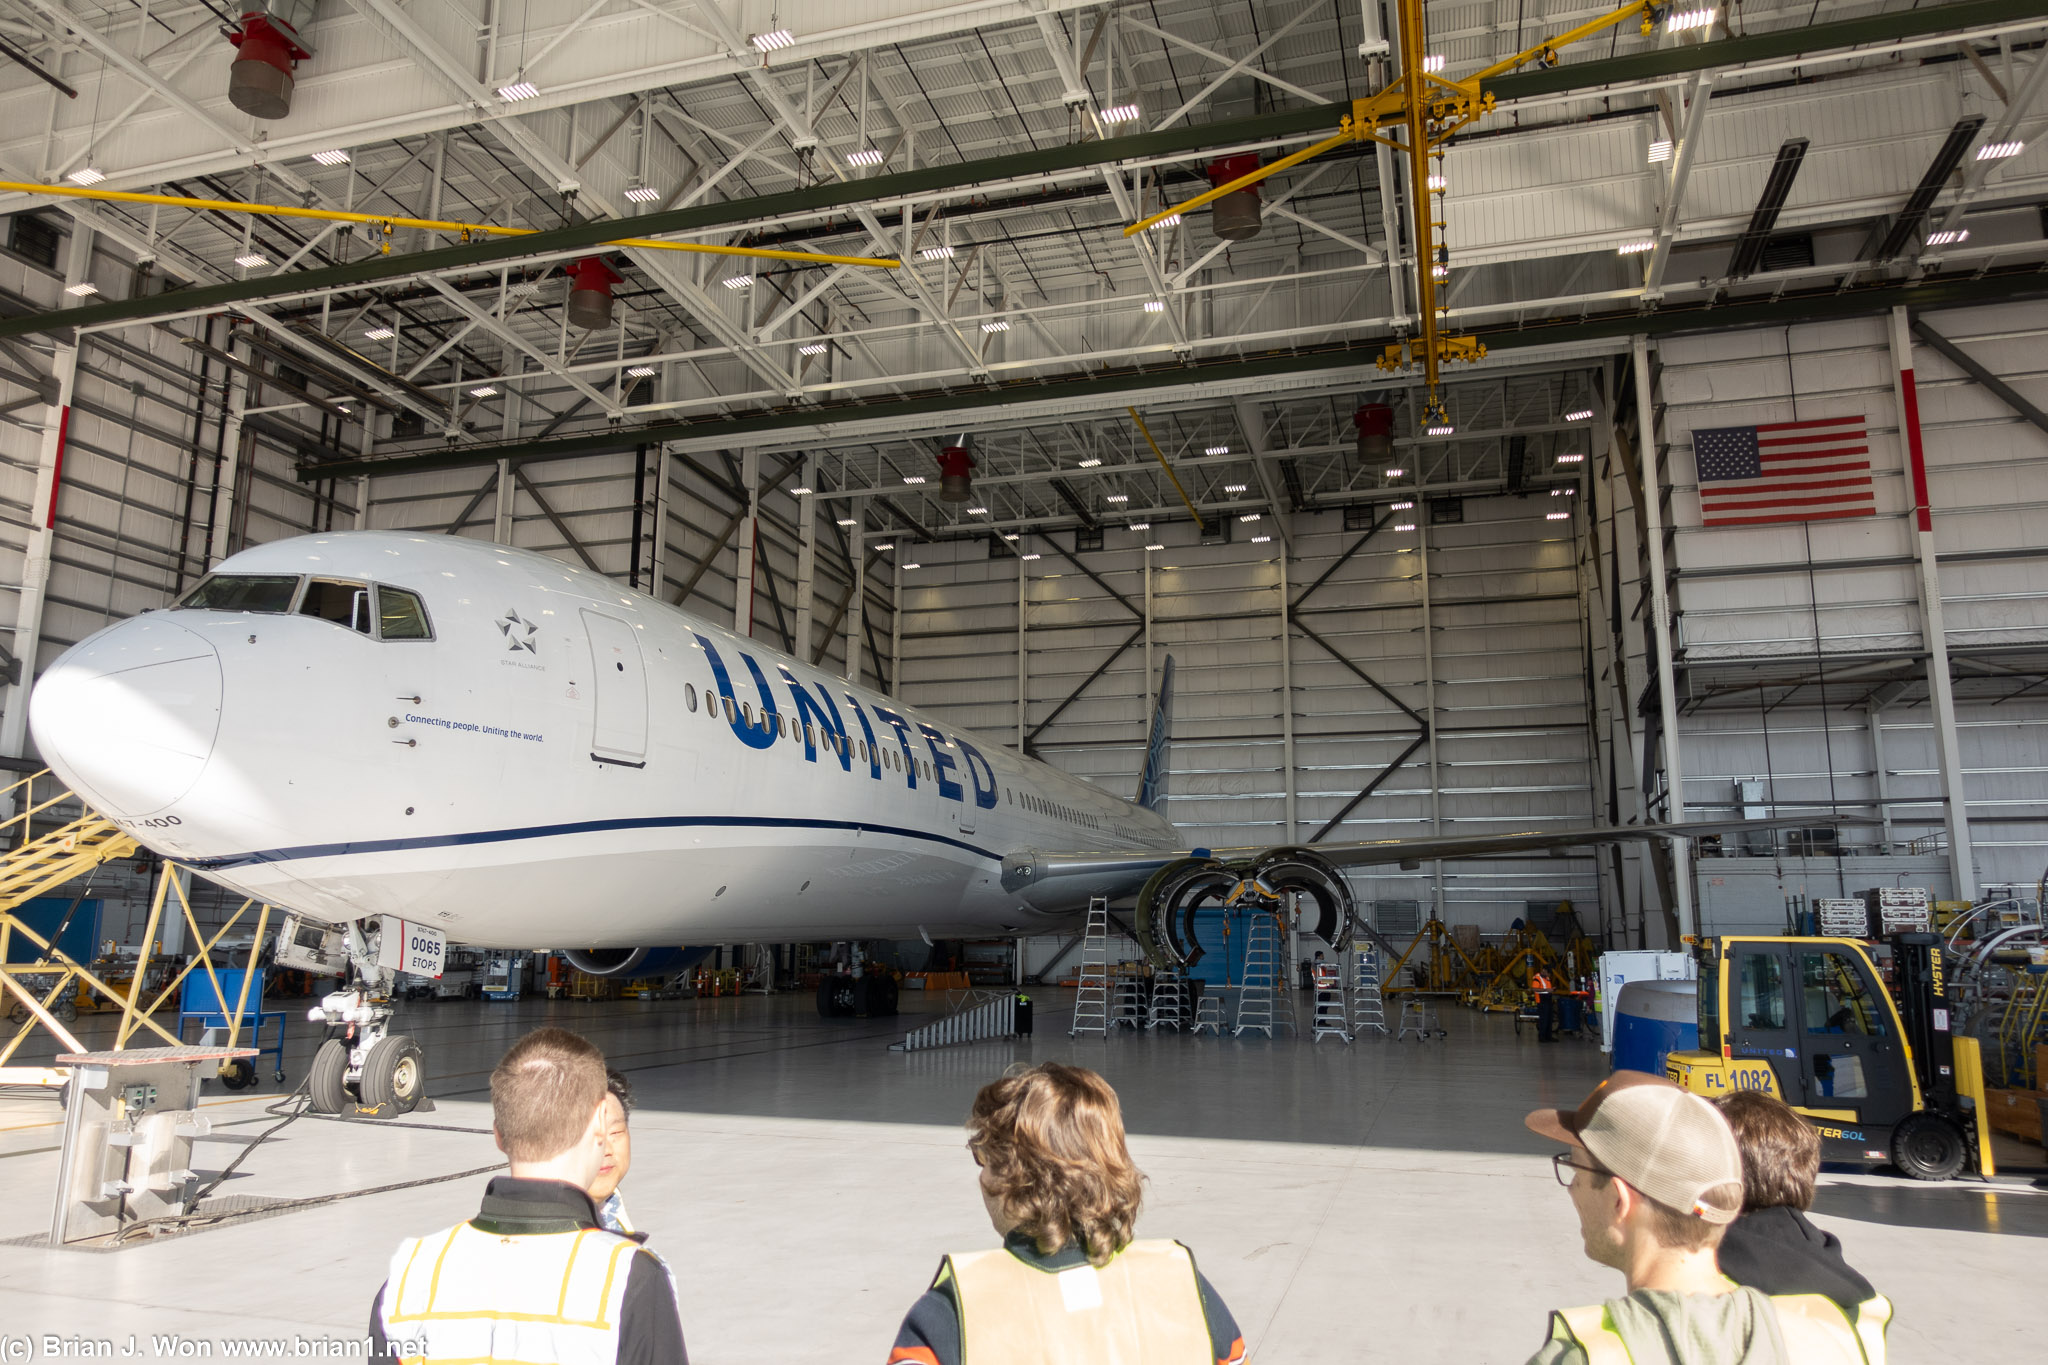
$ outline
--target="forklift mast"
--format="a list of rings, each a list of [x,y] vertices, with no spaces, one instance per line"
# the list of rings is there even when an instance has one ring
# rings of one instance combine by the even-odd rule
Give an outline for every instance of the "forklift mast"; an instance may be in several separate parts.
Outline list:
[[[1908,932],[1894,935],[1891,940],[1894,968],[1893,990],[1913,1063],[1928,1109],[1951,1114],[1959,1107],[1950,1003],[1947,993],[1942,940],[1936,934]]]

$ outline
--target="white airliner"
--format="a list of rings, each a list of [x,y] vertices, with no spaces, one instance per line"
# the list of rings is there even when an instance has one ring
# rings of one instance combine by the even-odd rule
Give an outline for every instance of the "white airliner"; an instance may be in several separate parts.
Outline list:
[[[1172,672],[1165,676],[1137,801],[1128,801],[597,575],[540,555],[438,534],[352,532],[296,538],[237,553],[173,606],[112,625],[78,644],[47,670],[34,691],[30,722],[41,757],[85,799],[159,853],[235,890],[298,913],[297,928],[333,926],[357,975],[357,989],[328,999],[324,1018],[348,1029],[348,1046],[316,1062],[315,1103],[337,1108],[340,1095],[410,1108],[422,1075],[416,1047],[390,1028],[392,970],[454,942],[566,951],[585,971],[637,972],[660,945],[1023,934],[1066,926],[1094,896],[1137,897],[1138,931],[1155,952],[1183,960],[1199,954],[1191,919],[1251,873],[1301,899],[1304,927],[1335,944],[1352,930],[1352,905],[1339,865],[1531,851],[1664,832],[1644,827],[1274,849],[1194,850],[1162,815]]]

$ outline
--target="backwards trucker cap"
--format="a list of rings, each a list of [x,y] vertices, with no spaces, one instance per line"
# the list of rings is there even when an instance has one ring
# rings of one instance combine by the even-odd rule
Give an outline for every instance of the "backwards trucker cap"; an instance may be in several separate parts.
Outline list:
[[[1657,1203],[1718,1225],[1732,1222],[1742,1210],[1743,1171],[1739,1146],[1727,1122],[1709,1102],[1658,1076],[1625,1070],[1613,1073],[1574,1110],[1541,1109],[1530,1114],[1524,1122],[1533,1132],[1586,1150],[1602,1166]]]

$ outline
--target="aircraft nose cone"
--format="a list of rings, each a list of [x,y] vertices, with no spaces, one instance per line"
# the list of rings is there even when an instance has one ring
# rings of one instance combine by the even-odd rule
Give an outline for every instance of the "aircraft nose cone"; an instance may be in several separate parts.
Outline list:
[[[200,635],[161,618],[144,617],[119,624],[86,640],[58,660],[34,687],[29,722],[40,754],[92,805],[110,814],[138,819],[165,810],[194,787],[212,752],[220,723],[222,692],[220,661],[212,645]]]

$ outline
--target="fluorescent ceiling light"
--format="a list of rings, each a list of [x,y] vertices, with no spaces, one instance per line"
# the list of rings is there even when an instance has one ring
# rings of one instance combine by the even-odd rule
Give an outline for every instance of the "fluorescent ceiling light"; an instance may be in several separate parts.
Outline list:
[[[631,377],[642,378],[654,376],[657,372],[657,367],[650,365],[642,364],[629,367],[626,373]]]
[[[967,514],[974,515],[987,515],[989,510],[986,506],[974,506],[966,509]]]
[[[83,281],[66,287],[64,292],[70,295],[78,297],[86,297],[99,292],[97,285],[89,281]]]
[[[68,174],[66,178],[81,186],[89,186],[100,182],[106,179],[105,173],[92,165],[88,164]]]
[[[1674,143],[1669,139],[1658,139],[1650,142],[1647,153],[1647,159],[1649,163],[1654,164],[1669,162],[1673,156]]]
[[[1584,408],[1565,413],[1564,420],[1572,422],[1589,420],[1595,415],[1593,410]]]
[[[841,518],[836,520],[836,524],[842,527],[848,527],[855,526],[858,522],[853,518]]]
[[[1391,510],[1411,510],[1415,505],[1412,500],[1395,501],[1389,505]]]
[[[499,98],[507,102],[516,102],[534,98],[540,93],[536,85],[528,81],[523,80],[498,88],[496,92]]]
[[[789,491],[792,495],[801,496],[811,495],[814,491],[811,486],[801,485],[790,488]]]
[[[390,327],[381,325],[366,330],[363,334],[368,340],[387,340],[395,336],[395,330]]]
[[[949,245],[936,245],[921,249],[920,258],[928,261],[933,260],[949,259],[955,255],[955,249]]]
[[[1261,513],[1255,512],[1240,515],[1238,519],[1242,523],[1248,523],[1255,522],[1261,519]]]
[[[505,289],[508,296],[519,297],[529,296],[539,289],[540,283],[539,279],[527,278],[508,282]]]
[[[907,485],[922,485],[926,483],[926,477],[921,475],[908,475],[903,477],[903,482]]]
[[[1550,489],[1550,495],[1554,497],[1561,496],[1569,497],[1575,495],[1576,490],[1571,487],[1558,487]]]
[[[1036,561],[1042,557],[1038,552],[1020,554],[1019,558],[1024,561]]]
[[[921,564],[914,562],[900,564],[901,570],[913,570],[921,568]]]
[[[1157,300],[1149,300],[1144,303],[1143,308],[1146,313],[1160,313],[1164,311],[1165,305],[1163,301]]]
[[[313,153],[312,157],[317,163],[328,166],[334,166],[348,163],[351,159],[350,154],[344,149],[331,149]]]
[[[496,395],[499,391],[492,385],[483,385],[473,388],[469,391],[472,397],[481,399]]]
[[[1255,536],[1251,538],[1251,543],[1256,544],[1270,543],[1271,537],[1267,535],[1260,536]]]
[[[1432,277],[1439,281],[1446,280],[1450,273],[1448,264],[1439,262],[1432,266]]]
[[[873,545],[871,548],[877,551],[889,551],[895,548],[894,542],[884,542]]]
[[[777,29],[767,33],[751,35],[749,41],[756,50],[763,54],[793,46],[796,40],[788,29]]]
[[[1641,240],[1622,244],[1617,248],[1618,254],[1625,256],[1644,253],[1653,249],[1655,245],[1654,240]]]
[[[1928,236],[1926,240],[1926,246],[1939,246],[1959,243],[1968,240],[1969,230],[1945,230],[1936,232]]]
[[[252,251],[237,256],[234,263],[245,268],[253,268],[268,264],[268,257],[260,252]]]
[[[1148,551],[1162,551],[1166,548],[1163,543],[1148,543],[1144,548]]]
[[[1245,493],[1248,489],[1248,485],[1242,483],[1225,485],[1224,490],[1226,493],[1237,494]]]
[[[1180,223],[1182,215],[1175,212],[1160,220],[1152,225],[1154,230],[1160,230],[1174,227]]]
[[[804,344],[799,347],[800,354],[806,356],[815,356],[825,354],[829,348],[826,343],[817,342]]]
[[[1546,520],[1555,521],[1568,520],[1572,514],[1568,511],[1551,512],[1546,514]]]
[[[1455,427],[1449,424],[1430,425],[1426,430],[1427,435],[1439,437],[1454,435]]]
[[[1427,179],[1427,186],[1429,190],[1436,192],[1444,191],[1447,187],[1447,180],[1445,175],[1439,172],[1430,174]]]
[[[1078,463],[1078,468],[1093,468],[1100,467],[1103,462],[1100,458],[1090,458],[1082,460]]]
[[[1558,464],[1574,464],[1583,462],[1585,457],[1583,452],[1559,454],[1556,458]]]
[[[1706,28],[1714,22],[1717,11],[1711,7],[1670,14],[1666,22],[1667,32],[1676,33]]]
[[[981,330],[985,333],[1000,333],[1010,331],[1010,323],[1006,320],[998,319],[982,323]]]
[[[1226,444],[1210,445],[1205,448],[1205,454],[1209,456],[1222,456],[1230,454],[1230,447]]]
[[[883,159],[883,153],[877,148],[862,148],[848,154],[845,159],[849,165],[860,167],[870,166],[880,164]]]
[[[1114,494],[1106,495],[1105,500],[1111,503],[1123,504],[1129,502],[1129,494]]]
[[[1446,56],[1442,54],[1426,54],[1423,59],[1422,65],[1424,73],[1434,73],[1442,71],[1446,64]]]
[[[1976,159],[1982,161],[2005,159],[2018,155],[2025,149],[2024,141],[2005,141],[1994,143],[1987,143],[1976,152]]]
[[[1397,478],[1405,476],[1405,468],[1398,467],[1394,468],[1389,468],[1384,471],[1385,477],[1392,478]]]
[[[1138,522],[1129,524],[1129,529],[1134,532],[1150,531],[1151,527],[1151,523],[1147,522]]]
[[[1140,116],[1140,107],[1134,103],[1126,103],[1103,109],[1101,113],[1102,122],[1113,125],[1137,120]]]
[[[653,187],[644,185],[637,185],[626,189],[624,196],[627,200],[637,203],[644,203],[655,202],[662,197],[661,192]]]
[[[1415,522],[1407,522],[1405,523],[1396,523],[1392,529],[1397,532],[1413,532],[1416,528]]]
[[[723,286],[732,290],[739,290],[749,288],[753,282],[753,275],[736,275],[722,279]]]
[[[1018,533],[1002,533],[1002,539],[1006,542],[1016,542],[1019,538]]]

